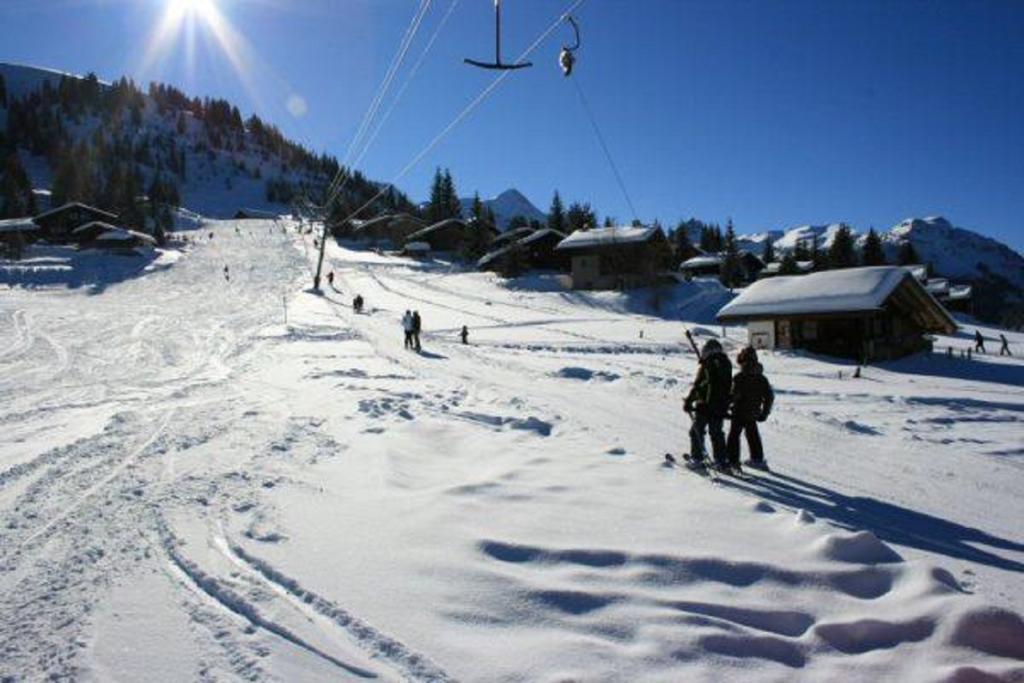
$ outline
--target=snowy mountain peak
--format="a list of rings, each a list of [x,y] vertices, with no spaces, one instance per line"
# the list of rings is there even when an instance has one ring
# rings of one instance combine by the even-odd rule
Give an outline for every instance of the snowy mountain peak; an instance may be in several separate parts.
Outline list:
[[[528,198],[516,189],[511,188],[502,192],[494,198],[482,200],[483,204],[494,212],[499,230],[507,229],[509,222],[517,216],[522,216],[529,221],[537,220],[543,223],[547,221],[547,215],[538,209]],[[461,198],[461,204],[464,215],[470,215],[474,198]]]

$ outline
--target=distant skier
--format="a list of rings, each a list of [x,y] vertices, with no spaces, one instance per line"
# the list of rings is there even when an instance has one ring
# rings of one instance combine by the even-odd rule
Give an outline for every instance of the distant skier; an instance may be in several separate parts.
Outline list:
[[[223,270],[224,276],[226,281],[230,281],[230,275],[229,266],[225,265]]]
[[[464,325],[461,330],[460,334],[461,342],[464,346],[468,344],[468,327]]]
[[[757,358],[756,350],[749,346],[741,351],[737,359],[741,370],[733,377],[731,400],[731,421],[727,441],[727,448],[730,466],[740,471],[740,434],[745,433],[751,457],[744,463],[756,469],[767,470],[762,444],[757,423],[765,421],[770,413],[774,400],[774,394],[770,384],[763,374],[763,369]]]
[[[334,286],[334,274],[333,270],[328,272],[327,276],[327,280],[329,285],[333,290]]]
[[[353,308],[356,313],[361,313],[363,309],[364,301],[362,295],[358,294],[353,298]]]
[[[422,328],[422,320],[418,311],[414,311],[412,315],[412,335],[414,347],[417,352],[422,350],[420,339],[420,335]]]
[[[413,348],[413,332],[414,328],[413,317],[410,311],[406,310],[401,320],[401,324],[404,332],[404,347],[406,350]]]
[[[706,464],[704,441],[705,433],[710,432],[714,460],[717,467],[722,470],[728,469],[728,460],[723,426],[729,405],[732,379],[732,366],[721,345],[716,339],[706,341],[701,352],[700,363],[693,385],[684,402],[684,410],[692,416],[693,422],[689,432],[691,443],[690,459],[699,464]]]
[[[974,352],[978,352],[985,353],[984,337],[981,335],[980,331],[976,330],[975,335],[975,343]]]
[[[1013,356],[1009,349],[1008,341],[1004,334],[1001,333],[999,336],[1001,341],[1000,356],[1004,355]]]

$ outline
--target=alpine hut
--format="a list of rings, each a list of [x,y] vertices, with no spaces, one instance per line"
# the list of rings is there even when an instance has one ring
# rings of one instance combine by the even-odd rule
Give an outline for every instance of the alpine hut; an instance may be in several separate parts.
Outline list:
[[[912,274],[899,266],[878,266],[817,272],[801,276],[778,276],[756,281],[718,312],[717,319],[723,323],[747,323],[750,345],[763,349],[806,349],[813,352],[865,361],[892,359],[932,348],[927,333],[954,333],[957,326],[952,317]]]
[[[113,214],[91,206],[77,202],[71,202],[36,216],[33,220],[41,229],[43,238],[52,243],[65,243],[73,240],[72,234],[75,229],[81,226],[94,221],[117,222],[117,216]]]
[[[573,289],[622,289],[653,284],[671,261],[671,248],[662,230],[656,226],[617,226],[575,231],[557,245],[556,251],[570,255],[572,285]]]

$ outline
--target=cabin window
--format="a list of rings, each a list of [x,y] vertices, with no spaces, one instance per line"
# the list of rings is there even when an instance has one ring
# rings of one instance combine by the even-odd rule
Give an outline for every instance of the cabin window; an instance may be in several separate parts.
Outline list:
[[[818,326],[817,321],[803,321],[801,331],[802,338],[809,340],[818,340]]]

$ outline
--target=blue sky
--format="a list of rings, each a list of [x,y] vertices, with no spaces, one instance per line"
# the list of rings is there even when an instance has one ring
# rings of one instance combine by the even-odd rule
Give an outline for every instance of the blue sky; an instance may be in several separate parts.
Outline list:
[[[1024,2],[720,0],[588,0],[577,15],[584,32],[577,73],[642,220],[660,219],[666,226],[688,216],[723,222],[731,216],[740,233],[845,219],[859,228],[886,228],[908,216],[943,214],[955,223],[1002,239],[1019,251],[1024,247]],[[227,97],[247,112],[256,111],[308,146],[343,156],[416,10],[418,0],[211,0],[245,42],[243,78],[199,23],[192,67],[182,34],[146,69],[145,45],[171,0],[0,0],[0,59],[115,77],[126,74],[144,82],[155,79],[175,84],[192,94]],[[533,56],[535,67],[512,74],[442,145],[398,184],[415,199],[424,199],[435,164],[450,166],[461,193],[490,196],[514,185],[545,210],[556,187],[566,200],[582,199],[623,221],[632,217],[573,88],[557,70],[556,53],[571,31],[560,26]],[[451,19],[361,165],[370,177],[389,180],[494,77],[461,64],[462,57],[488,58],[493,52],[492,0],[459,0]],[[554,21],[571,0],[504,0],[505,55],[509,60]],[[409,69],[452,0],[434,0],[405,64]],[[296,117],[285,105],[293,94],[306,100],[306,114]]]

